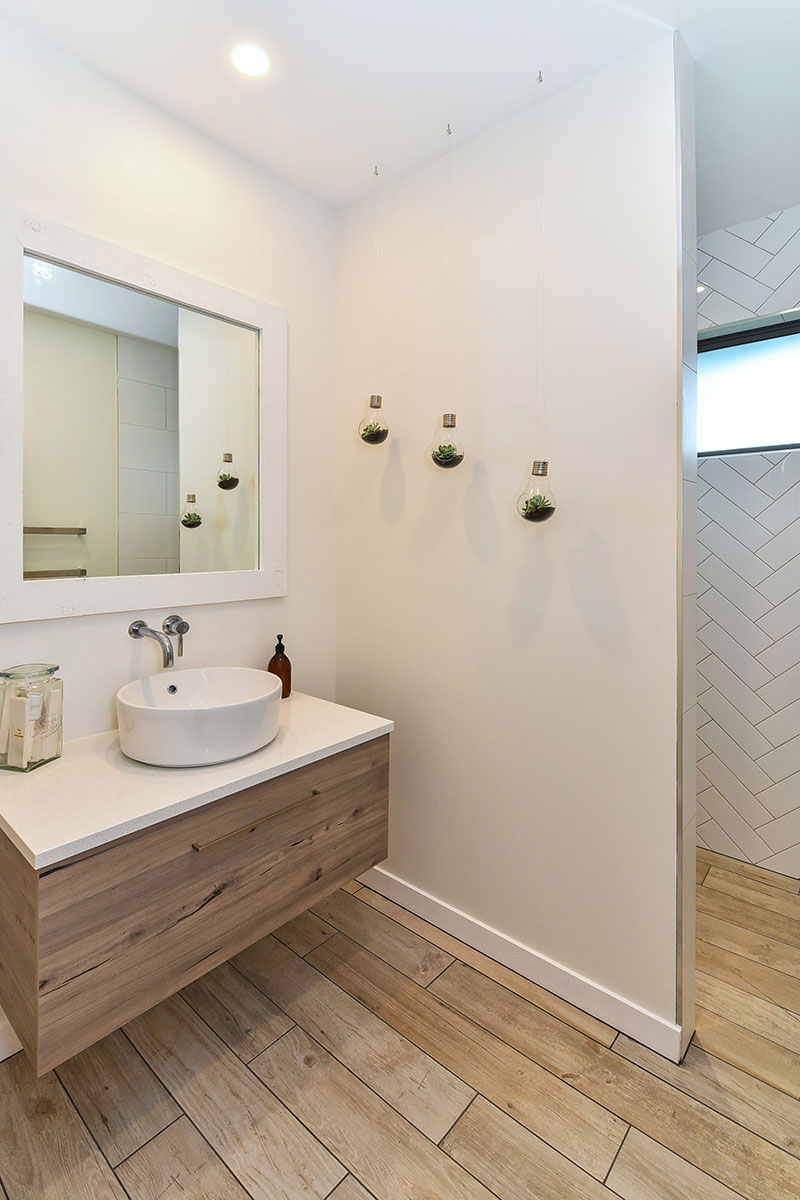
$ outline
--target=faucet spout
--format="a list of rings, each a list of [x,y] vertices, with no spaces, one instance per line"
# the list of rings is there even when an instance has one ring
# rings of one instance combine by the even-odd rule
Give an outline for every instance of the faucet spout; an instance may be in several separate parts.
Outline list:
[[[174,664],[174,649],[170,637],[166,634],[151,628],[142,619],[132,622],[128,630],[129,636],[137,640],[143,638],[150,638],[156,641],[161,648],[164,668],[171,668]]]

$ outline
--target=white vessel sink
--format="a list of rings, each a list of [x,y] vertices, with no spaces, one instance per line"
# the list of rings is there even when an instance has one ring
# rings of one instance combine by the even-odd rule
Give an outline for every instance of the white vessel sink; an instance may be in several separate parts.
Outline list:
[[[125,685],[116,693],[120,746],[125,756],[149,764],[168,767],[200,766],[224,762],[250,754],[272,741],[278,733],[282,685],[279,677],[264,671],[246,668],[213,667],[163,672]]]

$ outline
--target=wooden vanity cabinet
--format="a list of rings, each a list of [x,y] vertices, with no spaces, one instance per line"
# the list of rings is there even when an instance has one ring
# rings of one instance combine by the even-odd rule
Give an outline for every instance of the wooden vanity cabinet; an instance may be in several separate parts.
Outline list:
[[[389,738],[385,735],[163,822],[56,865],[36,871],[3,833],[0,837],[0,1003],[41,1075],[253,943],[387,855]]]

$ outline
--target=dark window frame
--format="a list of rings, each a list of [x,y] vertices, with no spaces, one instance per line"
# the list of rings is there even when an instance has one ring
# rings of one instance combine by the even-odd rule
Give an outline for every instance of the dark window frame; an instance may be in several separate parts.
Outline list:
[[[800,318],[747,328],[747,327],[721,334],[711,334],[698,338],[698,354],[727,347],[769,340],[800,333]],[[699,452],[697,458],[714,457],[730,457],[738,455],[796,450],[800,448],[800,442],[787,444],[740,447]]]

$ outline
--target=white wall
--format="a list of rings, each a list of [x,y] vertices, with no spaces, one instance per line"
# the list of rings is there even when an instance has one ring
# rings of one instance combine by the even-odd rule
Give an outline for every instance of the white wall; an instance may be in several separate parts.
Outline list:
[[[181,511],[185,508],[186,493],[195,494],[203,525],[197,528],[180,528],[181,571],[252,570],[258,566],[258,363],[259,359],[258,336],[254,330],[182,308],[179,315],[179,398]],[[215,484],[226,451],[233,454],[233,466],[240,479],[237,489],[226,491]]]
[[[89,576],[115,575],[117,570],[117,474],[116,339],[113,333],[56,316],[26,309],[24,320],[24,431],[23,505],[25,526],[86,527],[86,535],[27,535],[24,540],[24,567],[25,571],[84,568]],[[30,586],[49,586],[44,582]]]
[[[290,327],[289,594],[286,599],[192,608],[185,613],[192,625],[184,664],[233,663],[256,666],[267,662],[277,629],[285,633],[297,687],[330,697],[334,681],[334,579],[332,513],[314,502],[319,492],[333,489],[330,447],[334,434],[332,387],[336,216],[325,206],[253,166],[9,24],[0,21],[0,109],[13,115],[13,128],[3,140],[2,200],[286,308]],[[127,638],[126,628],[133,615],[160,621],[167,612],[137,613],[0,626],[0,664],[37,660],[60,662],[65,683],[65,733],[69,739],[112,727],[112,697],[120,684],[158,667],[156,647]]]
[[[535,425],[535,352],[536,114],[525,114],[345,211],[342,220],[339,343],[338,698],[394,717],[390,859],[374,882],[481,942],[525,972],[610,1014],[654,1044],[675,1049],[678,684],[680,581],[677,559],[681,489],[678,157],[673,39],[668,37],[541,106],[544,129],[544,370],[548,436]],[[549,457],[559,511],[545,526],[528,525],[516,516],[513,503],[531,459]],[[467,457],[455,472],[436,471],[424,453],[439,415],[453,405]],[[363,446],[355,435],[366,397],[381,391],[392,436],[381,448]],[[455,384],[444,384],[445,226],[451,222]],[[370,372],[375,239],[381,263],[376,309],[380,378]]]

